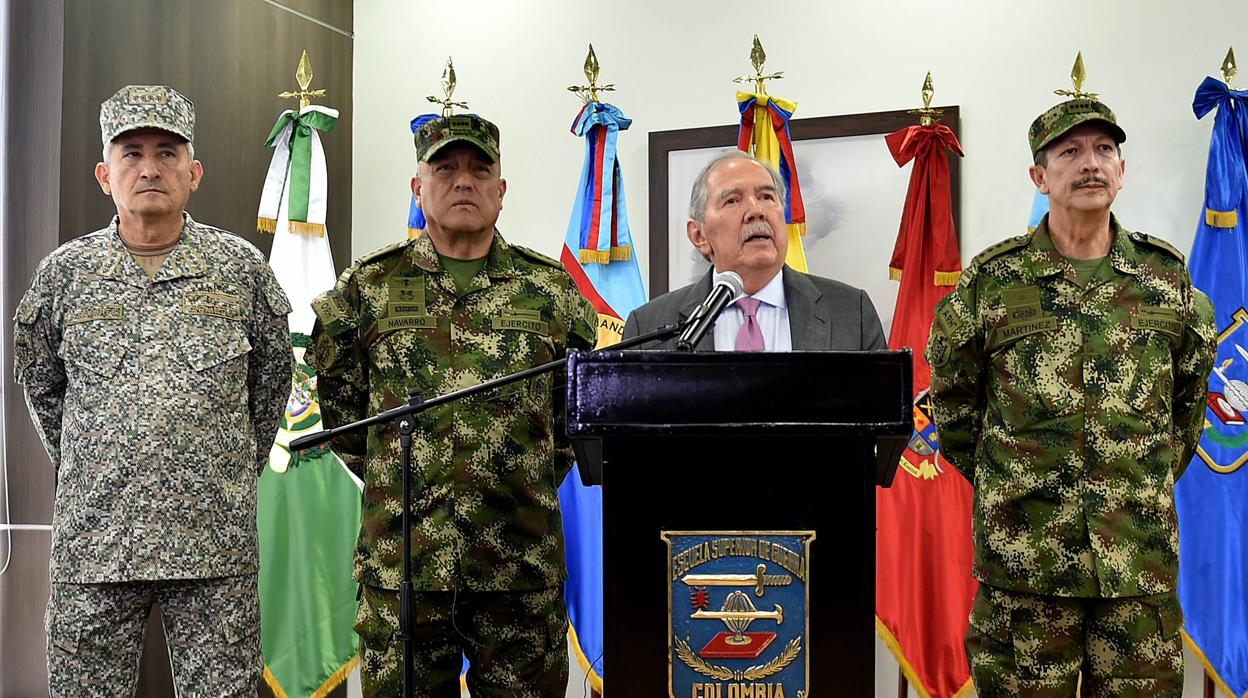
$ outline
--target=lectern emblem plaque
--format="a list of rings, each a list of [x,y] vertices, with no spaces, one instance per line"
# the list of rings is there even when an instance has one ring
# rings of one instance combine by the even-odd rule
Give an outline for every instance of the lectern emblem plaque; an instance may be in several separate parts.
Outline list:
[[[809,619],[810,547],[815,537],[815,531],[662,531],[661,536],[668,546],[669,694],[672,698],[805,698],[809,693]]]

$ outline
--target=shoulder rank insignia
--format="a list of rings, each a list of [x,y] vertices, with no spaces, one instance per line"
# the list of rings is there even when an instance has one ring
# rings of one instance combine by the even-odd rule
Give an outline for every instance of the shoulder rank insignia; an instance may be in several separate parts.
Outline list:
[[[540,264],[562,270],[564,269],[563,265],[559,262],[553,259],[531,249],[518,245],[510,245],[511,249],[521,256],[531,261],[534,261]]]
[[[1167,253],[1180,261],[1185,261],[1185,255],[1179,250],[1168,242],[1158,237],[1139,232],[1133,232],[1128,235],[1131,239],[1161,250]]]
[[[975,266],[984,264],[992,260],[1009,252],[1027,247],[1031,239],[1031,235],[1027,234],[1013,237],[992,245],[981,252],[973,259],[971,265]]]
[[[810,546],[815,538],[814,531],[719,532],[665,531],[660,534],[668,546],[669,622],[669,690],[671,696],[788,698],[809,694],[808,603]]]

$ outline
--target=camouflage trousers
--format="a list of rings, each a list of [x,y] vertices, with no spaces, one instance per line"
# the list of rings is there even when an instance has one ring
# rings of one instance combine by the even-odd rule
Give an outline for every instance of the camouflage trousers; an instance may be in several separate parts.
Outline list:
[[[981,583],[973,606],[967,638],[967,652],[978,697],[983,698],[1006,696],[1047,697],[1075,697],[1077,685],[1082,698],[1145,696],[1153,698],[1182,695],[1183,655],[1180,634],[1182,614],[1175,591],[1149,596],[1113,598],[1080,598],[1043,596],[997,589]]]
[[[415,620],[412,633],[414,661],[413,694],[429,698],[459,698],[463,655],[471,663],[466,678],[472,698],[542,698],[564,696],[568,680],[567,621],[562,586],[532,591],[518,592],[414,592]],[[364,585],[355,628],[361,639],[361,674],[363,693],[367,698],[385,698],[401,696],[402,683],[403,643],[397,639],[399,592]]]
[[[263,673],[256,574],[220,578],[88,584],[53,583],[45,620],[50,691],[52,697],[109,696],[131,698],[135,693],[147,622],[153,604],[159,602],[176,686],[179,698],[254,696]]]

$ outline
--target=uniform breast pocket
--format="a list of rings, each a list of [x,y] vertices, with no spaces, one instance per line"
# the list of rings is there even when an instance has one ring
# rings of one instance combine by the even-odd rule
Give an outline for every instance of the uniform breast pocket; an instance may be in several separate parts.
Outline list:
[[[1173,337],[1161,331],[1136,329],[1134,333],[1130,359],[1134,369],[1134,379],[1130,382],[1131,387],[1126,397],[1128,404],[1137,412],[1170,415],[1173,391],[1173,357],[1171,345]]]
[[[193,370],[192,377],[205,392],[228,403],[246,404],[248,394],[248,355],[252,347],[241,325],[223,322],[209,334],[192,333],[182,336],[179,347],[189,366]]]
[[[1009,326],[996,328],[990,340],[989,354],[993,366],[991,388],[1000,408],[1009,411],[1017,417],[1055,417],[1070,411],[1078,404],[1079,367],[1077,360],[1081,355],[1076,339],[1065,332],[1056,319],[1049,317],[1033,328]]]
[[[67,325],[63,332],[58,354],[64,362],[70,387],[87,387],[107,385],[116,375],[123,359],[130,350],[128,329],[118,320],[98,320]]]

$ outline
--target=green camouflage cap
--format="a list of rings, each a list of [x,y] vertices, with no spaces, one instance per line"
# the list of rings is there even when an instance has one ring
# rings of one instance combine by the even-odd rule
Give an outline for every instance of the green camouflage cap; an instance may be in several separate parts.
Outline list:
[[[169,86],[129,85],[122,88],[102,104],[100,110],[100,125],[103,144],[107,145],[122,133],[141,128],[155,128],[170,132],[189,142],[193,142],[195,116],[193,102]]]
[[[482,150],[492,161],[497,162],[500,156],[499,141],[499,131],[494,124],[478,116],[470,114],[437,118],[421,126],[416,132],[414,138],[417,158],[419,162],[427,162],[436,152],[455,142],[467,142]]]
[[[1126,139],[1125,131],[1117,124],[1113,111],[1099,100],[1081,97],[1057,104],[1035,119],[1029,128],[1029,140],[1033,157],[1041,150],[1059,137],[1080,124],[1094,121],[1103,122],[1117,143],[1123,143]]]

